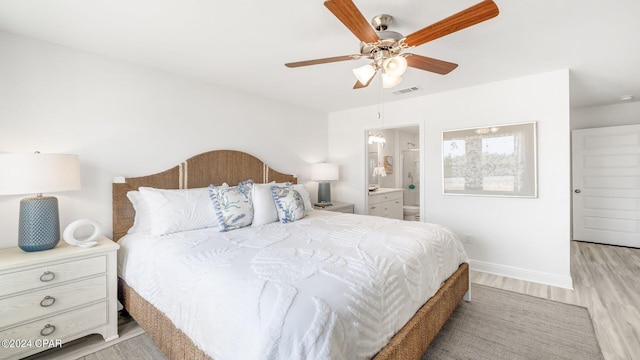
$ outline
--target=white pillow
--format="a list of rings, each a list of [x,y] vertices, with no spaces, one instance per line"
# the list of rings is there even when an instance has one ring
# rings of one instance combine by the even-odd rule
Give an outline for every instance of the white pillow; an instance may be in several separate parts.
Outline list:
[[[151,230],[151,215],[150,217],[148,206],[144,200],[144,198],[139,191],[133,190],[127,192],[127,197],[132,204],[135,212],[134,222],[132,227],[127,231],[127,234],[144,233],[149,233]]]
[[[149,233],[152,235],[163,235],[177,232],[218,226],[218,223],[214,207],[210,200],[208,188],[201,188],[172,190],[158,189],[146,187],[140,187],[139,190],[143,197],[148,207],[151,226]]]
[[[276,182],[272,182],[268,184],[254,184],[252,191],[252,198],[254,213],[253,221],[251,226],[258,226],[273,222],[279,221],[276,207],[270,188]]]
[[[290,185],[284,186],[280,186],[272,185],[270,188],[275,203],[277,208],[278,217],[281,223],[287,223],[296,221],[304,218],[306,213],[305,210],[304,201],[300,193]]]

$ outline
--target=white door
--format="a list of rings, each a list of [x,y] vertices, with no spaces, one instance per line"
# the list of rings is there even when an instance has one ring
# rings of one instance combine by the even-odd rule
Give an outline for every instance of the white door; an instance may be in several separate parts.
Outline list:
[[[640,248],[640,125],[630,125],[577,130],[572,131],[573,187],[573,239],[594,242]]]

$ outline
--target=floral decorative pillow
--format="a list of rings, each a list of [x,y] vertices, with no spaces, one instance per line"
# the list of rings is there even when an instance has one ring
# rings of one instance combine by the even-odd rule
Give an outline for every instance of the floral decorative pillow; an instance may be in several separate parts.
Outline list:
[[[226,187],[210,185],[209,188],[211,197],[218,220],[220,231],[227,231],[251,225],[253,220],[254,212],[251,195],[253,184],[253,180],[248,180],[238,184],[238,186],[230,187]]]
[[[302,197],[304,201],[305,211],[306,215],[307,214],[314,209],[313,208],[310,198],[310,194],[309,193],[303,184],[293,184],[292,186],[295,190],[299,192]]]
[[[302,219],[305,215],[305,209],[304,200],[300,193],[291,186],[275,186],[271,186],[271,191],[278,213],[278,217],[281,223],[287,223],[296,221]]]

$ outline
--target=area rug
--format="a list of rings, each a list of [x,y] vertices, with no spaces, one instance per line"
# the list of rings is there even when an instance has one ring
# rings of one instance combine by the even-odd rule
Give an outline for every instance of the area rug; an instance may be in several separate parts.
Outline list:
[[[472,284],[472,299],[471,303],[461,302],[429,348],[421,360],[470,360],[561,359],[604,359],[598,344],[590,315],[586,308],[557,302],[480,285]]]
[[[586,308],[561,303],[475,284],[472,284],[472,299],[471,303],[461,302],[422,358],[422,360],[479,360],[562,359],[599,360],[603,359],[590,316]],[[71,359],[80,358],[86,360],[158,360],[166,358],[145,333],[129,338],[107,348],[90,350],[90,346],[78,344],[81,349],[74,353],[50,351],[40,354],[39,359]],[[100,336],[96,335],[98,343],[105,345]],[[72,356],[84,352],[87,356]],[[65,350],[73,350],[71,345]]]

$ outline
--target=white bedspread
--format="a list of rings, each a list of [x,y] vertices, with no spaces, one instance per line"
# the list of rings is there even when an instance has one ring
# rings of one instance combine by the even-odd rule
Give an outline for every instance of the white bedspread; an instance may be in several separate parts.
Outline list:
[[[289,224],[272,223],[257,227],[249,227],[222,233],[215,229],[198,230],[157,237],[128,235],[119,241],[119,275],[140,295],[164,313],[201,349],[216,360],[261,359],[361,359],[373,357],[436,291],[467,257],[462,245],[453,233],[439,225],[313,210],[306,218]]]

